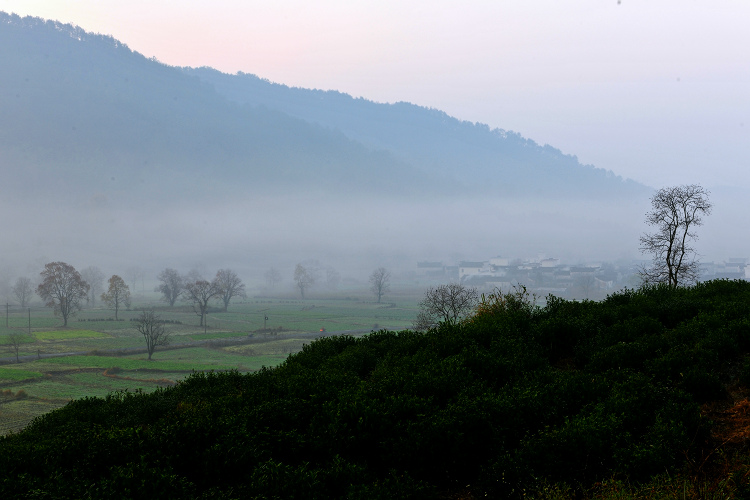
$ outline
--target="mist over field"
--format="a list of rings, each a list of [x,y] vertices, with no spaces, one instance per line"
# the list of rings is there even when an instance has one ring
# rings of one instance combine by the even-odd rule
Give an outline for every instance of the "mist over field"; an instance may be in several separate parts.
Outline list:
[[[119,41],[67,25],[0,13],[0,87],[0,167],[3,173],[0,253],[5,277],[36,275],[46,261],[63,260],[77,267],[98,266],[108,275],[139,266],[151,280],[164,266],[187,270],[198,267],[213,275],[216,269],[231,267],[250,283],[263,283],[263,272],[275,266],[289,282],[295,263],[312,259],[335,268],[343,277],[364,281],[375,266],[385,266],[407,274],[422,259],[452,263],[496,257],[521,258],[543,254],[573,263],[639,258],[638,241],[652,188],[593,165],[582,165],[577,158],[513,132],[458,120],[442,112],[405,103],[380,104],[339,93],[286,87],[248,74],[227,75],[208,68],[174,68],[144,57]],[[715,212],[700,232],[699,254],[716,259],[750,255],[750,239],[741,228],[743,192],[714,191]],[[690,183],[690,179],[675,178],[675,184]]]
[[[614,259],[629,257],[623,247],[638,238],[639,224],[612,226],[612,219],[627,220],[628,216],[638,214],[634,207],[613,207],[607,212],[589,212],[585,203],[567,203],[565,212],[541,204],[531,210],[523,203],[482,198],[442,199],[414,204],[407,201],[382,201],[372,197],[331,200],[309,196],[280,196],[221,201],[204,206],[192,206],[188,203],[157,209],[148,206],[121,208],[107,204],[82,203],[78,206],[64,206],[57,209],[45,204],[25,208],[22,220],[41,221],[24,226],[8,220],[2,222],[4,232],[17,236],[1,243],[4,259],[22,263],[21,270],[46,258],[67,261],[81,267],[95,265],[114,273],[136,265],[150,269],[154,275],[162,267],[189,268],[202,263],[208,270],[230,267],[250,279],[262,280],[263,271],[275,266],[290,278],[295,262],[311,259],[319,260],[354,278],[365,279],[373,268],[383,265],[402,271],[413,270],[418,260],[438,260],[451,261],[481,259],[499,255],[514,257],[544,253],[574,261],[610,256]],[[581,248],[580,241],[597,242],[588,249]]]

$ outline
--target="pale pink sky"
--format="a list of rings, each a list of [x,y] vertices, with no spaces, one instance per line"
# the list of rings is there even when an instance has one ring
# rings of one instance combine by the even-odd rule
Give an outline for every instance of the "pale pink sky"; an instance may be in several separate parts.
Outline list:
[[[132,49],[171,65],[210,66],[232,74],[239,70],[293,86],[336,90],[382,102],[406,101],[440,109],[456,117],[516,131],[541,143],[548,143],[581,160],[655,186],[689,182],[750,188],[750,8],[748,0],[638,0],[512,1],[380,0],[376,1],[334,0],[303,1],[173,0],[0,0],[0,10],[76,24],[87,30],[114,36]]]

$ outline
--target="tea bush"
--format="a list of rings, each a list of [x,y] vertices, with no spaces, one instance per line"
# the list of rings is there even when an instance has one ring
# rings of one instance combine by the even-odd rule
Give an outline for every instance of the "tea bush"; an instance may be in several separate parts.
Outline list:
[[[534,491],[583,491],[591,485],[618,478],[636,483],[679,471],[686,460],[697,460],[711,424],[700,415],[699,403],[725,398],[727,385],[749,382],[750,284],[743,281],[717,281],[679,289],[658,286],[618,292],[601,302],[576,302],[550,297],[542,308],[523,290],[484,297],[475,315],[460,324],[445,324],[424,333],[378,331],[360,339],[347,336],[319,338],[278,367],[244,375],[236,372],[195,374],[174,387],[149,394],[126,392],[78,400],[35,420],[24,431],[0,439],[0,495],[3,499],[35,494],[40,497],[261,498],[354,498],[519,497]]]

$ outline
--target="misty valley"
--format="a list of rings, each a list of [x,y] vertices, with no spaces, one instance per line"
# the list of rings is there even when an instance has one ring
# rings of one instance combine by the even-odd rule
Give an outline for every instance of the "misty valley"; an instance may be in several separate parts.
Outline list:
[[[317,498],[536,499],[750,498],[750,233],[744,230],[745,194],[727,187],[710,191],[683,178],[658,190],[511,131],[460,120],[438,110],[405,102],[379,103],[338,92],[285,86],[251,74],[167,65],[132,50],[122,41],[68,24],[0,12],[0,224],[0,292],[6,303],[0,327],[0,498]]]

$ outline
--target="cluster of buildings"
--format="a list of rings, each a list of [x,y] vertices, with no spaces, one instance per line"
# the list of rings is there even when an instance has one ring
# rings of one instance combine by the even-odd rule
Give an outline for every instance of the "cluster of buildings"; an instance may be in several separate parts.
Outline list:
[[[575,265],[566,264],[555,258],[515,259],[497,257],[482,261],[462,261],[455,265],[446,265],[441,262],[417,262],[416,277],[419,282],[441,282],[456,281],[468,286],[475,287],[483,292],[497,289],[508,291],[514,286],[520,284],[526,286],[529,291],[540,296],[551,294],[562,297],[582,299],[597,299],[624,287],[637,287],[640,283],[638,268],[650,262],[640,261]],[[747,279],[746,270],[750,271],[747,265],[747,259],[739,258],[716,263],[712,262],[702,264],[701,280],[725,278],[730,279]]]

